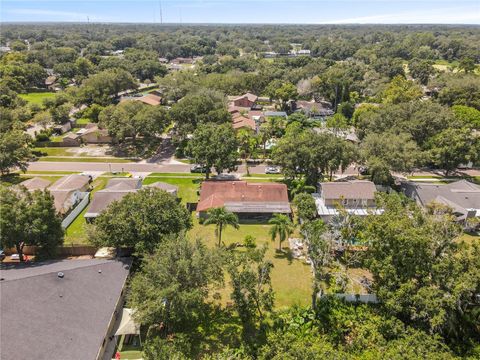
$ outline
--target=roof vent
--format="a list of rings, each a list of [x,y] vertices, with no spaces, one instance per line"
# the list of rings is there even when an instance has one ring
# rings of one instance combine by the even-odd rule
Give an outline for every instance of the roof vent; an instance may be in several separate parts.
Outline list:
[[[100,270],[99,268],[98,273],[101,274],[102,272],[101,268]]]
[[[62,272],[58,272],[57,275],[58,278],[64,278],[64,273]]]

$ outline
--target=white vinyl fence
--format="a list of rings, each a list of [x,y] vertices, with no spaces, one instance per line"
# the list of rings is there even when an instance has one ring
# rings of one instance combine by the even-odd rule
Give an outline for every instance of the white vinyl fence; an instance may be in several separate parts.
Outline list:
[[[76,218],[85,208],[89,203],[89,192],[84,192],[79,195],[83,198],[82,199],[77,205],[69,214],[69,215],[65,217],[61,224],[63,229],[66,229]]]

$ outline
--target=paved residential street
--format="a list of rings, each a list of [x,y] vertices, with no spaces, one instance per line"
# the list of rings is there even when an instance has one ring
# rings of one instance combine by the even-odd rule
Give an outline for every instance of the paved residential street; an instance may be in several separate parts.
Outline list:
[[[175,164],[139,163],[106,163],[84,162],[55,162],[39,161],[30,163],[28,167],[29,171],[92,171],[119,172],[154,172],[177,173],[186,173],[190,172],[190,164]],[[250,167],[250,171],[253,173],[265,173],[265,165],[259,165],[257,166]],[[246,171],[244,165],[240,165],[236,173],[245,173]]]

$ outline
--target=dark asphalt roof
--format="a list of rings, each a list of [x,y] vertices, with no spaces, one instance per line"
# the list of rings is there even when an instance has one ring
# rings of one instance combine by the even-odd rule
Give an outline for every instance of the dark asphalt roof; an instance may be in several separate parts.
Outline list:
[[[0,291],[1,297],[0,310],[0,358],[12,360],[21,359],[51,360],[78,359],[95,359],[106,335],[107,329],[122,291],[129,272],[130,259],[122,261],[100,259],[55,261],[14,267],[2,266],[0,272]],[[58,271],[63,272],[64,278],[58,278]]]

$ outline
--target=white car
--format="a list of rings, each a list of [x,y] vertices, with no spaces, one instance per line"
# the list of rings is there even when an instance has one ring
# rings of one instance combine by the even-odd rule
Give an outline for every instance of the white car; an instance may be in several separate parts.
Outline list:
[[[10,257],[11,260],[20,260],[19,254],[12,254]]]
[[[265,174],[280,174],[281,172],[280,168],[277,166],[267,166],[265,169]]]

